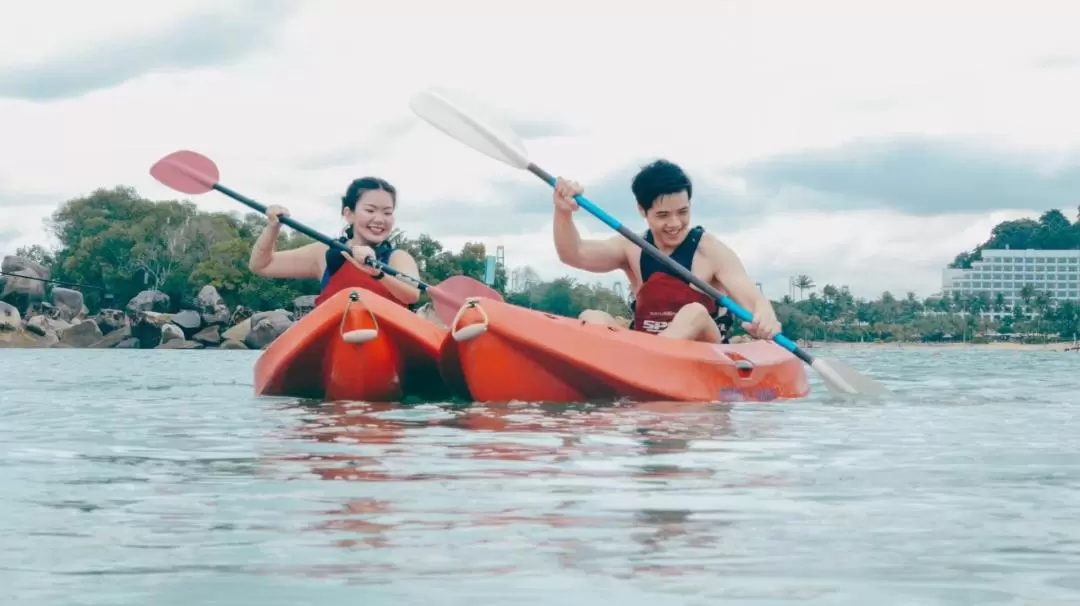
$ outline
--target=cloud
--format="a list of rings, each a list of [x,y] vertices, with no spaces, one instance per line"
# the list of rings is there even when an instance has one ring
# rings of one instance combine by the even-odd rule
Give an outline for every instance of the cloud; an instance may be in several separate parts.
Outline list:
[[[243,3],[243,8],[205,10],[180,19],[163,31],[147,31],[140,34],[123,36],[108,36],[77,50],[0,70],[0,97],[36,101],[52,100],[76,97],[90,92],[114,87],[145,74],[160,70],[214,67],[240,60],[271,44],[273,30],[286,14],[287,3],[282,0],[260,0]]]
[[[1043,210],[1049,207],[1070,207],[1076,203],[1076,191],[1080,190],[1080,167],[1069,165],[1056,167],[1040,163],[1036,157],[962,140],[918,138],[860,140],[828,150],[810,150],[762,159],[748,164],[738,170],[762,202],[786,192],[795,192],[812,208],[836,211],[873,208],[894,209],[918,215],[1010,209]]]
[[[1080,100],[1072,67],[1080,53],[1071,3],[1058,11],[960,1],[944,9],[928,1],[875,3],[872,11],[854,0],[742,3],[666,2],[663,15],[646,2],[621,3],[617,22],[600,8],[559,0],[543,15],[515,13],[493,0],[396,4],[333,2],[226,5],[208,0],[179,0],[166,4],[111,0],[108,12],[93,3],[71,3],[59,21],[47,3],[24,3],[0,24],[0,129],[0,184],[0,229],[18,231],[18,245],[49,241],[42,221],[62,201],[122,182],[155,200],[179,197],[147,174],[153,161],[177,149],[196,149],[218,163],[224,183],[266,204],[286,204],[300,222],[330,234],[340,232],[340,196],[353,178],[368,173],[389,179],[402,194],[398,226],[412,234],[427,232],[453,246],[468,239],[505,247],[509,266],[533,265],[547,278],[572,272],[557,261],[551,241],[551,189],[533,176],[467,149],[408,112],[408,98],[423,86],[449,84],[501,109],[540,167],[582,181],[590,200],[635,230],[644,229],[628,185],[637,167],[659,156],[683,164],[695,182],[694,220],[733,244],[768,292],[785,289],[785,275],[808,272],[819,283],[841,281],[871,295],[885,288],[929,294],[939,287],[941,265],[986,238],[995,221],[1077,203],[1065,195],[1078,184],[1069,156],[1080,136],[1080,121],[1071,119]],[[192,198],[204,210],[246,211],[220,194]],[[581,232],[605,238],[613,232],[583,210],[576,215]],[[573,30],[589,32],[590,47],[567,43],[565,15],[573,13]],[[661,44],[641,44],[661,31],[679,31]]]
[[[14,254],[16,247],[12,244],[22,235],[19,231],[9,228],[0,228],[0,256]]]
[[[1059,54],[1055,55],[1048,55],[1036,58],[1033,63],[1036,67],[1044,69],[1074,69],[1080,67],[1080,55],[1066,54]]]

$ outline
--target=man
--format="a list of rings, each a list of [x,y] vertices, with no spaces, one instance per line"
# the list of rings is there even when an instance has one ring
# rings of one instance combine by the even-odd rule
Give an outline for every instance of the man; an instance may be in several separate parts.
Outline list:
[[[621,235],[602,240],[582,240],[571,217],[579,207],[573,197],[585,191],[578,183],[558,178],[554,190],[554,242],[560,260],[572,267],[598,274],[622,269],[629,281],[632,294],[633,329],[669,338],[728,344],[733,317],[729,310],[719,307],[715,300],[675,275],[662,264]],[[642,168],[632,181],[631,189],[637,201],[638,210],[649,226],[643,237],[661,251],[752,313],[754,321],[742,325],[753,337],[771,340],[781,329],[772,306],[749,278],[738,256],[728,247],[699,227],[690,228],[691,180],[677,164],[661,159]],[[586,310],[578,318],[589,322],[614,325],[616,320],[604,311]]]

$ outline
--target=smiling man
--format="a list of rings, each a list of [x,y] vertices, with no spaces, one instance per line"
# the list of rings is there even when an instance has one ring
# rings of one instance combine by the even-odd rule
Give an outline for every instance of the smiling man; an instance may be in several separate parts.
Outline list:
[[[579,183],[558,178],[554,190],[554,242],[560,260],[571,267],[596,273],[622,270],[630,282],[632,321],[631,328],[669,338],[695,340],[713,343],[728,343],[734,319],[732,314],[707,295],[675,275],[663,265],[621,235],[602,240],[582,240],[571,216],[579,207],[573,197],[584,191]],[[642,237],[672,259],[752,313],[755,322],[743,326],[755,338],[770,339],[780,332],[780,326],[770,302],[760,292],[749,278],[741,261],[733,251],[699,226],[690,228],[691,180],[677,164],[661,159],[643,167],[633,179],[631,189],[636,199],[639,212],[649,227]],[[578,317],[584,321],[612,325],[617,321],[608,313],[596,310],[586,310]]]

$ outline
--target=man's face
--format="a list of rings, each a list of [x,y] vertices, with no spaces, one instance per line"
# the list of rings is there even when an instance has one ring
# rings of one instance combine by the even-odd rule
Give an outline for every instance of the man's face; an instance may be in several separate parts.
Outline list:
[[[639,211],[645,219],[658,245],[669,247],[676,247],[685,239],[690,222],[690,200],[686,190],[676,193],[663,196],[656,199],[648,212],[644,212],[639,205]]]

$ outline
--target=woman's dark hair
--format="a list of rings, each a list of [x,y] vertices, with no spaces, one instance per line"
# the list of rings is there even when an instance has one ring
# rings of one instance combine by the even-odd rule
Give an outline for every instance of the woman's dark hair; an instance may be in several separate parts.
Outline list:
[[[674,163],[664,159],[660,159],[643,167],[633,179],[631,189],[639,205],[646,211],[650,210],[656,199],[661,196],[673,194],[686,190],[688,198],[692,197],[692,183],[681,167]]]
[[[378,190],[386,191],[390,196],[396,208],[396,188],[387,181],[377,177],[368,176],[356,179],[349,185],[345,194],[342,198],[342,209],[347,208],[355,212],[356,206],[360,198],[365,192]],[[350,240],[354,237],[353,227],[351,224],[345,229],[345,239]]]

